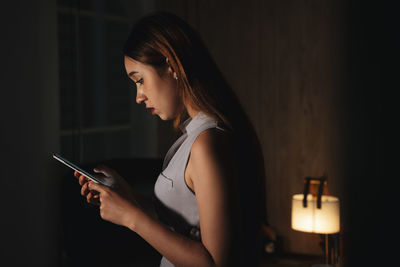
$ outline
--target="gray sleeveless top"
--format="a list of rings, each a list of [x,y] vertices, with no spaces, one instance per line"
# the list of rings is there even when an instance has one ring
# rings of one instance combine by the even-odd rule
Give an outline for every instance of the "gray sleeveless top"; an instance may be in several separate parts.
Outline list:
[[[158,177],[154,189],[156,210],[160,220],[167,225],[173,230],[194,240],[201,240],[199,217],[196,199],[194,192],[187,186],[184,176],[192,145],[200,133],[209,128],[219,128],[216,121],[200,111],[194,118],[190,118],[181,124],[180,128],[183,133],[172,146],[167,153],[163,164],[162,171]],[[163,257],[160,266],[164,267],[173,266],[167,259]]]

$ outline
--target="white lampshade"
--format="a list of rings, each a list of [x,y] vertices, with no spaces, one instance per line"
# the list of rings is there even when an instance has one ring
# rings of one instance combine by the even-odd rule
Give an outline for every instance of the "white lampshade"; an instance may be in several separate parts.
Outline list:
[[[292,202],[292,228],[299,231],[316,233],[327,234],[338,233],[340,229],[339,198],[332,196],[323,195],[321,199],[321,209],[317,209],[317,199],[310,194],[307,197],[307,207],[303,207],[303,202],[304,194],[297,194],[293,195]]]

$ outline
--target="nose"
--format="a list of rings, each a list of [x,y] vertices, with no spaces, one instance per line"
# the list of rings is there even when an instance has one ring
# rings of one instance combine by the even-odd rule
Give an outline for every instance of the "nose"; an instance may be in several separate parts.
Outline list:
[[[141,104],[143,101],[147,99],[143,92],[143,89],[139,88],[137,88],[136,101],[139,104]]]

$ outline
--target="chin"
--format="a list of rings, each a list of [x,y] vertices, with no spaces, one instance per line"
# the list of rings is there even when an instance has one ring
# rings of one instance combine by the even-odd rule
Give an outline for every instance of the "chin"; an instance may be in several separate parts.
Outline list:
[[[166,116],[167,115],[162,114],[157,114],[161,120],[166,121],[170,119]]]
[[[166,121],[173,120],[177,117],[175,116],[169,116],[165,114],[158,114],[158,116],[159,116],[161,120]]]

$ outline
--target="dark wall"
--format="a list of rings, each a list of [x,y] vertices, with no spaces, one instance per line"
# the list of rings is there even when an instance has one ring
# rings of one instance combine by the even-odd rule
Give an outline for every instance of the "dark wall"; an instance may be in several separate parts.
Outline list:
[[[0,80],[1,94],[0,100],[1,132],[0,136],[1,160],[0,196],[2,205],[0,224],[0,266],[54,266],[58,264],[59,249],[58,245],[59,231],[58,213],[59,209],[58,197],[60,180],[51,156],[53,152],[59,150],[59,123],[57,51],[57,41],[55,1],[10,1],[2,3],[0,23],[1,40],[0,44],[1,62]]]

